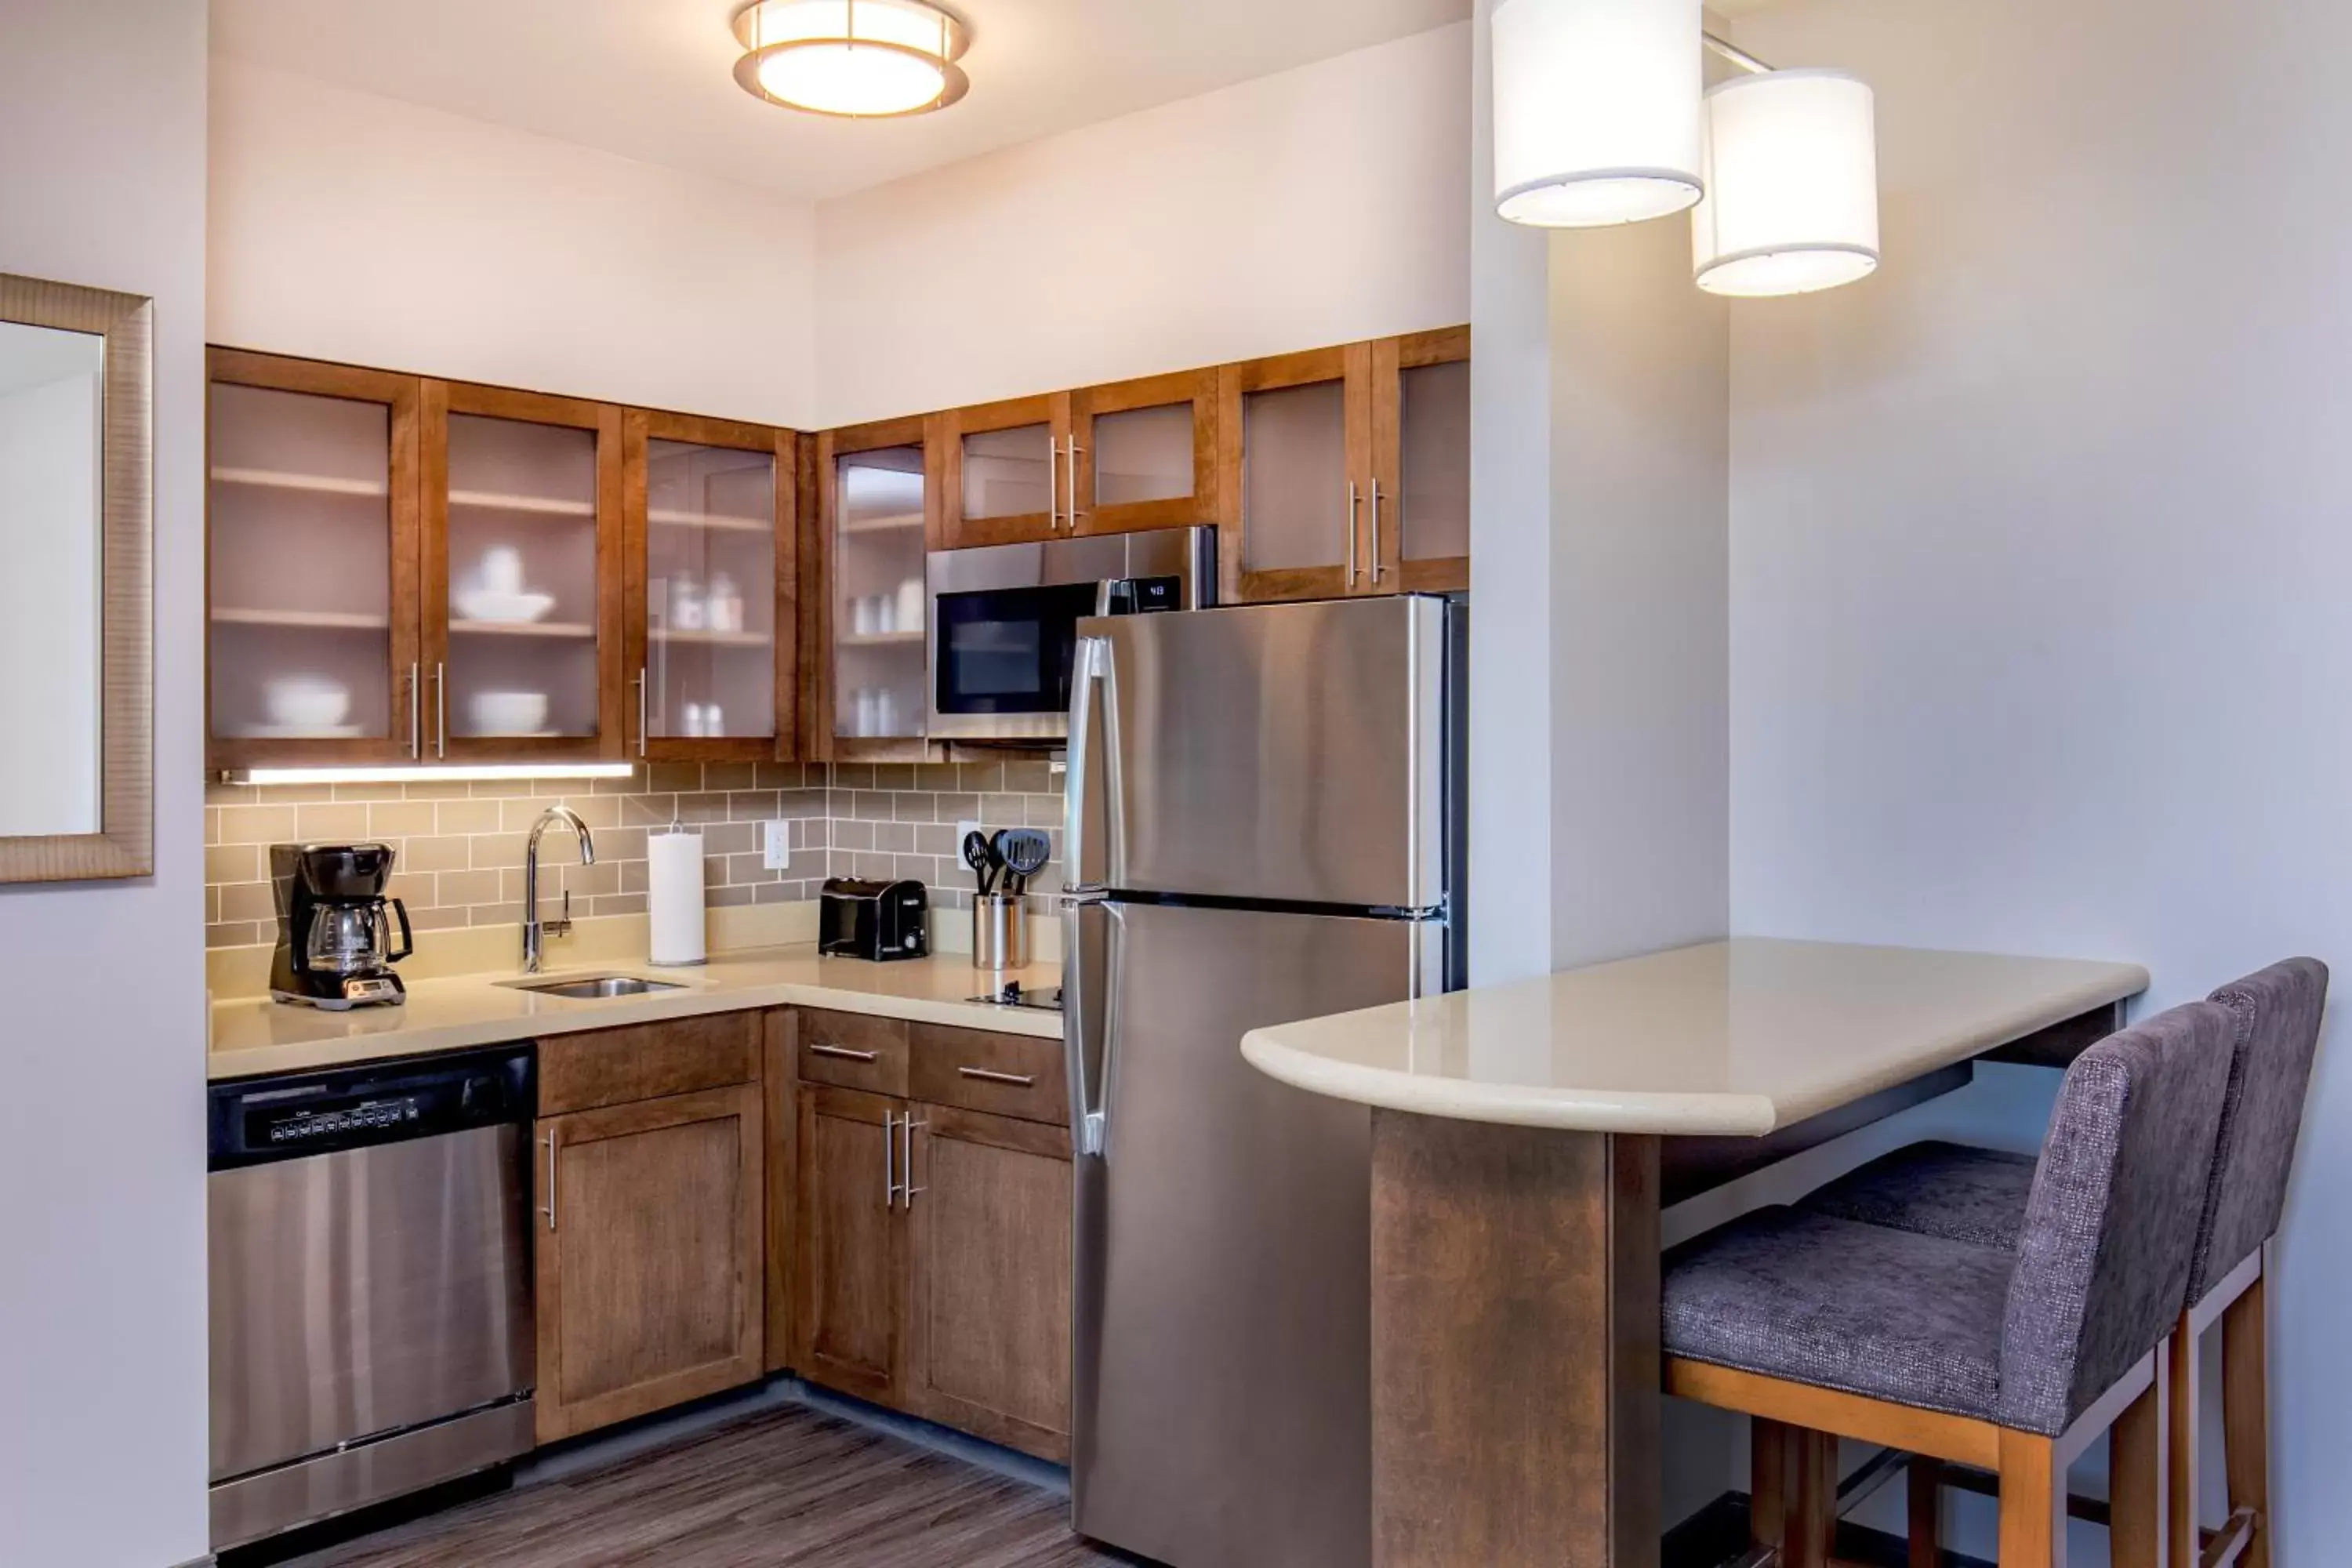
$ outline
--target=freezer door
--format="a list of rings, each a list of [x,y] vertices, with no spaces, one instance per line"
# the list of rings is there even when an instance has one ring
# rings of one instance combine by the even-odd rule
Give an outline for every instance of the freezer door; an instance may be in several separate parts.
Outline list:
[[[1417,921],[1173,906],[1091,903],[1068,911],[1066,1023],[1077,1140],[1073,1487],[1076,1526],[1082,1533],[1180,1568],[1360,1568],[1370,1560],[1369,1111],[1298,1090],[1255,1072],[1237,1048],[1242,1033],[1262,1025],[1378,1005],[1407,996],[1422,957]]]
[[[1087,620],[1081,624],[1072,700],[1068,850],[1073,887],[1368,908],[1429,909],[1441,903],[1445,880],[1447,602],[1416,595]]]

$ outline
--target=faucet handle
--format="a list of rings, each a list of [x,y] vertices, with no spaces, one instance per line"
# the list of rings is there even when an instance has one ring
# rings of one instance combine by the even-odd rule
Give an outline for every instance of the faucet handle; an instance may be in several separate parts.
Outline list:
[[[562,894],[562,914],[554,921],[546,922],[544,928],[548,933],[560,937],[571,935],[572,928],[572,920],[571,912],[572,898],[570,890],[567,887]]]

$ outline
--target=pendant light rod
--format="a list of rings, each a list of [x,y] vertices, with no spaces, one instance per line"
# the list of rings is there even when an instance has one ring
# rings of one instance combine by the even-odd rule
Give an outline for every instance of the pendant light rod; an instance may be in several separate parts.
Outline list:
[[[1751,74],[1771,74],[1774,68],[1727,40],[1710,32],[1702,32],[1702,43],[1705,47],[1740,69]]]

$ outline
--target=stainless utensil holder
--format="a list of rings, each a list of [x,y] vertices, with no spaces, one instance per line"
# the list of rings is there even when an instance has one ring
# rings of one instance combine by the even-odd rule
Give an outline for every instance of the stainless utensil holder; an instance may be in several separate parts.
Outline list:
[[[976,897],[972,908],[971,963],[976,969],[1001,971],[1025,967],[1030,961],[1029,927],[1023,898],[998,893]]]

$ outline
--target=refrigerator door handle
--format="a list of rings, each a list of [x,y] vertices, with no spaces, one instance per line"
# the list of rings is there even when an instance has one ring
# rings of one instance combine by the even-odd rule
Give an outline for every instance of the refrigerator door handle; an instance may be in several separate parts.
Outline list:
[[[1066,906],[1066,950],[1069,962],[1064,976],[1066,1046],[1072,1105],[1072,1129],[1075,1152],[1080,1157],[1103,1158],[1107,1146],[1108,1106],[1114,1066],[1115,1021],[1118,999],[1118,941],[1121,925],[1117,909],[1102,901],[1074,901]],[[1099,948],[1088,947],[1086,938],[1089,916],[1107,921]]]
[[[1070,892],[1103,891],[1118,884],[1122,861],[1123,817],[1119,786],[1119,742],[1111,643],[1104,637],[1078,637],[1074,653],[1072,694],[1067,744],[1065,860]],[[1097,784],[1103,793],[1100,804],[1105,842],[1096,847],[1086,828],[1095,808]],[[1100,715],[1101,779],[1092,776],[1098,711]],[[1092,879],[1087,876],[1089,848],[1101,856],[1101,874]]]

